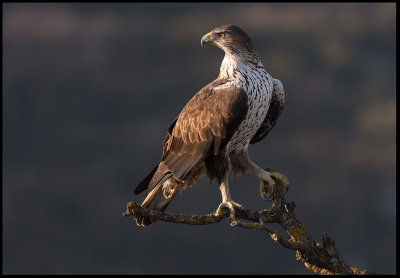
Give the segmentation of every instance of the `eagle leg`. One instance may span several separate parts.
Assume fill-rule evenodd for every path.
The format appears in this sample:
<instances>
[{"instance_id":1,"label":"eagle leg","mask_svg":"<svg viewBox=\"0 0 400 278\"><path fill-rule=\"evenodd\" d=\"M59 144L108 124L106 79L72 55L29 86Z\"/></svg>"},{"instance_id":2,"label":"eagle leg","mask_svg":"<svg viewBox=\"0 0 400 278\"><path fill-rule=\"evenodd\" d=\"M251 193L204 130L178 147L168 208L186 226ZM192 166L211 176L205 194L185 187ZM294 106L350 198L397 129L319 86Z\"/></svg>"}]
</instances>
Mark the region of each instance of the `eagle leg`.
<instances>
[{"instance_id":1,"label":"eagle leg","mask_svg":"<svg viewBox=\"0 0 400 278\"><path fill-rule=\"evenodd\" d=\"M235 209L243 210L244 208L241 204L234 202L231 197L229 191L228 181L226 178L226 181L221 183L220 187L222 198L222 202L219 206L216 212L216 215L222 215L222 211L224 208L228 208L230 212L230 218L231 220L235 219Z\"/></svg>"},{"instance_id":2,"label":"eagle leg","mask_svg":"<svg viewBox=\"0 0 400 278\"><path fill-rule=\"evenodd\" d=\"M263 198L268 201L270 201L280 196L282 196L286 194L288 190L288 180L286 176L277 172L276 172L272 169L265 169L267 170L263 172L259 175L260 181L260 193L262 197Z\"/></svg>"}]
</instances>

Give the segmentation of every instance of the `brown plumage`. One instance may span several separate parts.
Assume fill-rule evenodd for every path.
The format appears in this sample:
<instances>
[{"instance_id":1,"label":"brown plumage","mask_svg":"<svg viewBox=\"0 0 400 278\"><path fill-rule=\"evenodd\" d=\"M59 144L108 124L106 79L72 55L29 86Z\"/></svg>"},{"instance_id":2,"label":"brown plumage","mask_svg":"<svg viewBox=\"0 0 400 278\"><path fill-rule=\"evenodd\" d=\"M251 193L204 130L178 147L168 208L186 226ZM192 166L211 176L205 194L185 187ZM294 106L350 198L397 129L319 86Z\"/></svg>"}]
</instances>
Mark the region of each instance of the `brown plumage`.
<instances>
[{"instance_id":1,"label":"brown plumage","mask_svg":"<svg viewBox=\"0 0 400 278\"><path fill-rule=\"evenodd\" d=\"M266 73L258 57L250 38L238 27L231 25L225 25L216 28L202 38L201 45L211 43L216 45L225 51L225 57L218 78L200 90L185 106L179 115L172 123L168 129L163 145L163 154L160 162L137 187L133 193L138 194L146 189L146 197L142 204L142 207L160 211L164 211L178 191L182 191L196 183L201 176L207 175L211 181L216 180L221 186L221 191L224 202L230 202L236 205L230 198L227 183L230 168L243 170L255 171L253 165L245 159L233 159L242 153L247 156L247 146L262 139L275 124L276 120L283 108L282 95L280 98L272 96L275 83L279 86L280 82ZM149 226L155 219L136 216L137 225ZM267 111L272 99L272 110Z\"/></svg>"}]
</instances>

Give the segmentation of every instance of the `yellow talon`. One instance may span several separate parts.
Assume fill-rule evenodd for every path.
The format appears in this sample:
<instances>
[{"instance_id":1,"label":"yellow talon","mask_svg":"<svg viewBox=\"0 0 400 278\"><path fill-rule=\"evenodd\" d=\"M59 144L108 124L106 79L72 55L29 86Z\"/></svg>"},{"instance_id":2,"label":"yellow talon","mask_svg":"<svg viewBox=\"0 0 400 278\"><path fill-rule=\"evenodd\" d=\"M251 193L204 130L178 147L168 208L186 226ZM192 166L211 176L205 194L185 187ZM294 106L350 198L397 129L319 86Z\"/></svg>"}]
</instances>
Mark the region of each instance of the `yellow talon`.
<instances>
[{"instance_id":1,"label":"yellow talon","mask_svg":"<svg viewBox=\"0 0 400 278\"><path fill-rule=\"evenodd\" d=\"M216 212L216 215L220 216L222 215L222 211L224 208L228 208L230 212L230 218L231 220L235 219L235 208L241 210L245 209L244 208L243 206L233 201L225 201L220 204Z\"/></svg>"},{"instance_id":2,"label":"yellow talon","mask_svg":"<svg viewBox=\"0 0 400 278\"><path fill-rule=\"evenodd\" d=\"M271 168L271 172L267 171L270 169L266 169L268 170L264 172L259 176L260 180L260 193L263 199L270 201L274 199L279 195L282 196L287 193L288 189L288 182L287 177L279 173L275 172ZM278 186L276 184L277 182Z\"/></svg>"}]
</instances>

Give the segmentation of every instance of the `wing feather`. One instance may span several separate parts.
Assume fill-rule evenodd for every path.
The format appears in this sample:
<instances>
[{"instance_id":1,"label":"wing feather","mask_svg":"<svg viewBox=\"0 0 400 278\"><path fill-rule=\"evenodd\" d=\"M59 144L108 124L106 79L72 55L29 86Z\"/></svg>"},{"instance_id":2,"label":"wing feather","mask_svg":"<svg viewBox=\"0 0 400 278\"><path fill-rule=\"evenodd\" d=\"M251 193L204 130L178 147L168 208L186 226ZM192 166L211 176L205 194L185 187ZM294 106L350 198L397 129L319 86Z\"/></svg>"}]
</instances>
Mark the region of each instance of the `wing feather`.
<instances>
[{"instance_id":1,"label":"wing feather","mask_svg":"<svg viewBox=\"0 0 400 278\"><path fill-rule=\"evenodd\" d=\"M198 92L186 105L175 121L173 122L168 130L166 139L164 140L163 155L162 161L171 172L176 179L183 180L187 175L193 169L209 155L218 155L221 150L226 146L236 129L244 118L247 112L247 95L245 91L239 87L233 86L224 86L219 89L215 87L224 84L229 80L223 79L217 79Z\"/></svg>"}]
</instances>

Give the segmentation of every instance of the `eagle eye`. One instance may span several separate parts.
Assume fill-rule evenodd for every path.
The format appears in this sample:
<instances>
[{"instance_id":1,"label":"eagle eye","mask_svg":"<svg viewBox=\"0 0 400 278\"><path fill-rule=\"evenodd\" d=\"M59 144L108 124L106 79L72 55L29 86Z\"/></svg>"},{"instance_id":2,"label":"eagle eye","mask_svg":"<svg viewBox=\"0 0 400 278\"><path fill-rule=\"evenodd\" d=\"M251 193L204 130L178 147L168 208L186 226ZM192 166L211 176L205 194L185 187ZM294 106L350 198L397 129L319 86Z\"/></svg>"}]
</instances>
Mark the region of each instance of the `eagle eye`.
<instances>
[{"instance_id":1,"label":"eagle eye","mask_svg":"<svg viewBox=\"0 0 400 278\"><path fill-rule=\"evenodd\" d=\"M221 38L224 38L225 36L225 34L224 33L220 33L217 35Z\"/></svg>"}]
</instances>

